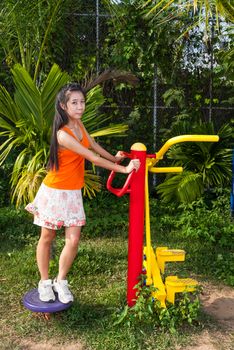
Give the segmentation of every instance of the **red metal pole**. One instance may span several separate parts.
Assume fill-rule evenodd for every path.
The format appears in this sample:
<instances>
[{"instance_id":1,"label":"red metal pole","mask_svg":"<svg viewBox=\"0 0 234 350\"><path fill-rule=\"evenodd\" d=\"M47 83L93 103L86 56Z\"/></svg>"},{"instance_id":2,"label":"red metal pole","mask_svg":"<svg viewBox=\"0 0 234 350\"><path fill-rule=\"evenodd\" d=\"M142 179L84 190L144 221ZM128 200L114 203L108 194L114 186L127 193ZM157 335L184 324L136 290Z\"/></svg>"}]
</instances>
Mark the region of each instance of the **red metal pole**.
<instances>
[{"instance_id":1,"label":"red metal pole","mask_svg":"<svg viewBox=\"0 0 234 350\"><path fill-rule=\"evenodd\" d=\"M139 159L141 163L139 170L135 174L132 182L130 186L130 193L129 216L129 229L128 252L128 265L127 288L127 302L130 307L135 304L136 296L137 289L133 289L139 281L139 277L142 273L143 252L144 236L144 219L145 175L146 151L145 145L140 143L135 143L131 148L132 159Z\"/></svg>"}]
</instances>

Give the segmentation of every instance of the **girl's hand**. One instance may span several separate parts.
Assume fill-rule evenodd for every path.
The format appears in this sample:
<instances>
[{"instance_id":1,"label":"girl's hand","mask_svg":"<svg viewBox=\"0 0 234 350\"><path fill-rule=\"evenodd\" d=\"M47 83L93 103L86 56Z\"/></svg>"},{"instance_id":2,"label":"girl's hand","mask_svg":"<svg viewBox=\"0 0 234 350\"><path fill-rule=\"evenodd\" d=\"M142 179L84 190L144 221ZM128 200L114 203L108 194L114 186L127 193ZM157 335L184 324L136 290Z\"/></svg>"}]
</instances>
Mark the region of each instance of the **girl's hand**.
<instances>
[{"instance_id":1,"label":"girl's hand","mask_svg":"<svg viewBox=\"0 0 234 350\"><path fill-rule=\"evenodd\" d=\"M115 154L116 162L120 163L118 162L120 162L125 158L127 157L123 154L125 153L121 151L118 151L116 155Z\"/></svg>"},{"instance_id":2,"label":"girl's hand","mask_svg":"<svg viewBox=\"0 0 234 350\"><path fill-rule=\"evenodd\" d=\"M134 170L138 171L138 170L140 166L140 160L138 159L135 159L131 160L129 164L125 167L126 171L126 173L129 173L133 171Z\"/></svg>"}]
</instances>

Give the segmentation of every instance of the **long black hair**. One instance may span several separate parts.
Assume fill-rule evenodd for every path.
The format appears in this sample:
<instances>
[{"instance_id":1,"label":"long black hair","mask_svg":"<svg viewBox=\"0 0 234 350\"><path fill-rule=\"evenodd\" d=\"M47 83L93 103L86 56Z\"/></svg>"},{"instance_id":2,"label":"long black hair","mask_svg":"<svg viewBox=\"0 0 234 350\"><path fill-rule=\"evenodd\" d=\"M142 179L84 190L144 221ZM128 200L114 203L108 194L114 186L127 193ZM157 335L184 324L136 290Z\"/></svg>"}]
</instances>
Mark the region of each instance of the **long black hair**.
<instances>
[{"instance_id":1,"label":"long black hair","mask_svg":"<svg viewBox=\"0 0 234 350\"><path fill-rule=\"evenodd\" d=\"M61 103L62 104L66 106L70 96L69 92L76 91L81 92L84 96L85 98L85 92L84 90L79 84L75 83L69 83L62 88L57 95L55 105L55 114L53 123L51 141L50 148L50 152L48 164L48 169L54 169L54 167L57 171L59 168L58 155L58 146L57 133L59 129L60 129L67 124L69 120L66 111L61 107Z\"/></svg>"}]
</instances>

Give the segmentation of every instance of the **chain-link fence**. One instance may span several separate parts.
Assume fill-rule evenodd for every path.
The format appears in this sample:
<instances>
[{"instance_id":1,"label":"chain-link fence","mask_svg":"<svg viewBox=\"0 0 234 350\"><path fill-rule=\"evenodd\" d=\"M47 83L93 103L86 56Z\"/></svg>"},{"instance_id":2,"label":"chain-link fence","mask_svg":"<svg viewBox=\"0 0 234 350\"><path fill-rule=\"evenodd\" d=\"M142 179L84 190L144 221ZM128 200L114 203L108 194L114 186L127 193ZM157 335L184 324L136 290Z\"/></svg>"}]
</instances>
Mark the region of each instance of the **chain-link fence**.
<instances>
[{"instance_id":1,"label":"chain-link fence","mask_svg":"<svg viewBox=\"0 0 234 350\"><path fill-rule=\"evenodd\" d=\"M104 64L102 52L103 48L103 44L108 34L108 21L112 16L108 12L103 0L88 0L85 2L81 1L79 4L79 12L67 13L68 21L72 19L72 23L76 22L76 37L74 37L74 45L80 47L79 54L84 63L82 68L88 71L91 66L98 75L103 69ZM166 106L163 100L163 94L170 88L175 88L164 84L160 80L158 76L156 63L151 72L152 78L152 82L149 86L151 93L151 97L147 104L141 106L141 114L142 118L147 118L148 128L147 132L144 130L140 131L132 124L129 140L128 147L134 140L134 134L136 140L146 143L152 150L156 150L160 145L160 130L170 126L172 119L178 112L177 106ZM209 80L205 82L201 81L200 83L203 96L209 102L201 108L201 113L204 121L213 120L218 128L224 123L230 120L233 115L234 107L224 101L233 95L233 88L228 88L220 82L220 86L213 86L214 71L213 50L211 45L208 55L208 66L210 70ZM124 90L120 94L111 90L111 95L117 104L122 116L122 121L128 117L135 107L132 102L134 99L134 91ZM69 44L66 52L63 57L61 68L66 70L69 65L72 74L72 67L76 67L77 55L73 57L72 52L71 44ZM9 79L5 73L8 69L3 59L0 75L4 75L4 80ZM180 83L184 90L189 100L189 94L192 86L187 86ZM90 58L94 61L90 67L88 63ZM69 30L69 22L66 26L66 30ZM109 106L105 108L110 114ZM69 64L71 60L74 60L73 64ZM7 85L5 81L4 85Z\"/></svg>"},{"instance_id":2,"label":"chain-link fence","mask_svg":"<svg viewBox=\"0 0 234 350\"><path fill-rule=\"evenodd\" d=\"M85 12L73 14L80 23L79 38L82 41L82 23L84 23L84 18L89 24L87 33L87 27L86 31L83 35L86 39L88 38L93 43L85 48L84 54L91 55L95 55L96 59L96 73L101 72L103 63L101 54L103 42L108 34L107 21L111 15L107 11L101 0L97 0L85 8ZM152 149L156 150L160 143L160 129L170 125L172 119L178 111L176 106L166 107L162 97L167 88L172 88L162 83L158 77L156 64L155 63L151 88L151 103L145 106L148 116L148 126L153 136L149 138L148 134L143 131L141 141L150 144ZM204 122L213 121L218 129L222 124L230 120L233 115L234 107L228 104L223 103L224 100L232 96L232 89L223 88L222 85L218 87L213 86L214 63L213 54L213 49L211 48L208 55L208 61L207 65L210 70L209 79L205 82L201 82L204 100L206 98L207 103L200 110ZM121 94L119 93L114 96L120 110L125 118L131 113L134 107L131 103L131 94L135 92L128 91ZM184 86L181 84L188 96L191 86ZM141 107L142 111L144 106Z\"/></svg>"}]
</instances>

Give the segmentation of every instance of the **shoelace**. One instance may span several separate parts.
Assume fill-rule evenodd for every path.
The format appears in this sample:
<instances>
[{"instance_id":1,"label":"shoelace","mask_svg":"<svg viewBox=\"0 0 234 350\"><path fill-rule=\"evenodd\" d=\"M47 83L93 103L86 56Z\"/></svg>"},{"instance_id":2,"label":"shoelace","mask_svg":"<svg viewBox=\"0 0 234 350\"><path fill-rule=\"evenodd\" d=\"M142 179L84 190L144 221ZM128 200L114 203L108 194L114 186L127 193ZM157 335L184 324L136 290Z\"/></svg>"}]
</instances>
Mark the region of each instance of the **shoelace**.
<instances>
[{"instance_id":1,"label":"shoelace","mask_svg":"<svg viewBox=\"0 0 234 350\"><path fill-rule=\"evenodd\" d=\"M48 291L49 291L51 296L52 296L52 292L54 292L50 289L53 287L49 284L45 284L47 285L44 285L44 289L47 290L49 290L47 291L45 292L48 293Z\"/></svg>"},{"instance_id":2,"label":"shoelace","mask_svg":"<svg viewBox=\"0 0 234 350\"><path fill-rule=\"evenodd\" d=\"M72 296L71 295L71 293L69 289L68 288L68 284L64 283L66 284L60 284L60 286L62 290L62 292L66 295Z\"/></svg>"},{"instance_id":3,"label":"shoelace","mask_svg":"<svg viewBox=\"0 0 234 350\"><path fill-rule=\"evenodd\" d=\"M43 287L48 288L52 288L52 286L50 285L46 285Z\"/></svg>"},{"instance_id":4,"label":"shoelace","mask_svg":"<svg viewBox=\"0 0 234 350\"><path fill-rule=\"evenodd\" d=\"M70 297L71 293L70 290L69 290L67 285L63 285L63 290L64 294L69 295Z\"/></svg>"}]
</instances>

